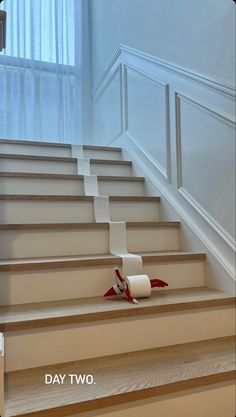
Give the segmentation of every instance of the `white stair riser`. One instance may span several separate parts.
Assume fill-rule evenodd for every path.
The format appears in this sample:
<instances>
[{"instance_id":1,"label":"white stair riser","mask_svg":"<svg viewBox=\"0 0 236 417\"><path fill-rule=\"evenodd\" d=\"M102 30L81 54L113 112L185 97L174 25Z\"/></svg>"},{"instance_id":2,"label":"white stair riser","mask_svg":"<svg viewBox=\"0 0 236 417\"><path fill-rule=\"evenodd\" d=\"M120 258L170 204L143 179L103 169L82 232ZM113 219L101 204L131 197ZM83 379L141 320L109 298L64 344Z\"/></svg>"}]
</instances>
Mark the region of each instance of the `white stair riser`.
<instances>
[{"instance_id":1,"label":"white stair riser","mask_svg":"<svg viewBox=\"0 0 236 417\"><path fill-rule=\"evenodd\" d=\"M77 162L50 161L36 160L18 159L0 159L0 172L13 172L36 173L65 174L77 174ZM91 173L96 175L127 176L132 175L132 166L125 164L103 164L91 163Z\"/></svg>"},{"instance_id":2,"label":"white stair riser","mask_svg":"<svg viewBox=\"0 0 236 417\"><path fill-rule=\"evenodd\" d=\"M9 230L0 232L0 240L5 243L0 248L0 258L4 259L59 256L87 255L98 254L105 254L109 253L109 228L105 229L87 229L35 230ZM127 228L127 240L128 250L132 252L145 252L158 251L179 250L179 232L178 228L166 228Z\"/></svg>"},{"instance_id":3,"label":"white stair riser","mask_svg":"<svg viewBox=\"0 0 236 417\"><path fill-rule=\"evenodd\" d=\"M96 417L134 417L155 416L168 417L172 416L179 417L224 417L231 417L235 415L235 383L230 381L226 383L213 384L190 390L183 391L173 394L158 396L143 400L129 402L123 405L119 405L96 411ZM68 417L95 417L94 412L84 412ZM194 414L189 414L193 411L194 409Z\"/></svg>"},{"instance_id":4,"label":"white stair riser","mask_svg":"<svg viewBox=\"0 0 236 417\"><path fill-rule=\"evenodd\" d=\"M27 223L45 223L88 222L95 222L93 201L24 201L6 201L2 200L0 203L0 223L3 224L12 223L16 224ZM110 213L112 221L159 221L159 202L151 201L110 201Z\"/></svg>"},{"instance_id":5,"label":"white stair riser","mask_svg":"<svg viewBox=\"0 0 236 417\"><path fill-rule=\"evenodd\" d=\"M235 313L233 307L226 307L177 312L142 317L108 320L54 328L46 328L5 333L6 343L5 370L10 371L66 362L83 359L97 357L154 348L164 346L186 343L220 337L230 336L234 334L235 328Z\"/></svg>"},{"instance_id":6,"label":"white stair riser","mask_svg":"<svg viewBox=\"0 0 236 417\"><path fill-rule=\"evenodd\" d=\"M42 195L84 195L84 184L83 179L56 179L34 178L0 177L0 194L22 194L33 195L37 194ZM103 195L128 195L126 196L135 195L140 196L144 195L144 183L141 181L124 181L98 180L99 188L99 193Z\"/></svg>"},{"instance_id":7,"label":"white stair riser","mask_svg":"<svg viewBox=\"0 0 236 417\"><path fill-rule=\"evenodd\" d=\"M65 147L45 146L41 145L41 146L18 144L0 144L0 153L15 154L46 156L67 157L72 157L71 147ZM112 151L112 150L107 151L90 149L91 150L84 150L84 156L89 158L106 159L121 160L121 152Z\"/></svg>"},{"instance_id":8,"label":"white stair riser","mask_svg":"<svg viewBox=\"0 0 236 417\"><path fill-rule=\"evenodd\" d=\"M92 159L105 159L118 160L122 160L122 154L123 153L110 150L109 151L99 150L84 150L84 157Z\"/></svg>"},{"instance_id":9,"label":"white stair riser","mask_svg":"<svg viewBox=\"0 0 236 417\"><path fill-rule=\"evenodd\" d=\"M103 296L106 291L114 284L113 266L95 266L93 267L59 269L32 271L12 272L1 272L1 282L0 305L20 304L47 301L98 296ZM204 263L201 261L187 261L183 262L159 263L144 263L144 273L148 274L150 278L158 278L167 281L169 285L167 289L198 287L204 286Z\"/></svg>"}]
</instances>

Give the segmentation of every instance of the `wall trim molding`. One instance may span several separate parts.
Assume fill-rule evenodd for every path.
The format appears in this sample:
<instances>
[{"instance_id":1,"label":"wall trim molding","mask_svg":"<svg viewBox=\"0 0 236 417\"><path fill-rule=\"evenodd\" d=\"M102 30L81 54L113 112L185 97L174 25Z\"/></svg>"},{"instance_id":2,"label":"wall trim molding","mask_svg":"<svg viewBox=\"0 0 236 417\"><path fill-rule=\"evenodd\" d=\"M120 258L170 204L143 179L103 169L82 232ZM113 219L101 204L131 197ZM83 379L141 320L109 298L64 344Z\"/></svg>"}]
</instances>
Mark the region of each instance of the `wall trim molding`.
<instances>
[{"instance_id":1,"label":"wall trim molding","mask_svg":"<svg viewBox=\"0 0 236 417\"><path fill-rule=\"evenodd\" d=\"M184 188L182 173L181 133L181 110L180 101L184 100L221 121L225 125L235 127L236 123L233 114L234 99L236 95L235 88L222 80L214 79L158 58L154 56L120 44L106 67L93 91L93 98L94 102L104 93L114 78L115 74L120 73L120 100L121 106L119 115L121 128L115 137L106 138L106 144L116 144L122 146L130 155L153 185L163 196L208 251L219 263L230 278L234 278L235 240L197 200ZM167 151L166 156L166 170L147 150L143 144L138 143L134 137L128 132L129 124L128 103L127 98L128 82L127 71L130 69L150 79L165 88L166 98L166 142Z\"/></svg>"},{"instance_id":2,"label":"wall trim molding","mask_svg":"<svg viewBox=\"0 0 236 417\"><path fill-rule=\"evenodd\" d=\"M121 54L127 53L132 56L159 67L164 69L176 75L183 77L206 87L212 90L222 94L235 101L236 93L236 89L234 85L227 82L227 81L216 78L211 77L205 74L203 74L183 66L181 66L167 60L161 59L156 56L136 49L125 45L120 44L96 83L95 87L93 91L93 96L99 88L101 84L108 74L113 66L117 61Z\"/></svg>"},{"instance_id":3,"label":"wall trim molding","mask_svg":"<svg viewBox=\"0 0 236 417\"><path fill-rule=\"evenodd\" d=\"M151 162L146 154L144 154L142 150L129 135L126 133L121 136L121 137L108 143L110 144L116 142L116 144L123 147L130 155L133 161L137 163L140 168L155 187L164 197L177 213L186 223L190 228L213 255L224 269L234 281L235 279L235 271L233 265L223 256L221 252L207 236L202 229L198 226L196 222L188 211L182 205L172 194L160 180L159 182L158 176L151 170L156 170L155 165L149 163ZM228 242L224 242L228 245ZM229 248L232 249L232 246Z\"/></svg>"},{"instance_id":4,"label":"wall trim molding","mask_svg":"<svg viewBox=\"0 0 236 417\"><path fill-rule=\"evenodd\" d=\"M167 179L166 175L166 171L163 168L163 167L156 159L152 158L152 156L141 147L137 142L129 133L130 132L124 132L129 140L145 157L154 168L166 179ZM110 144L115 141L113 140L112 140L108 143Z\"/></svg>"},{"instance_id":5,"label":"wall trim molding","mask_svg":"<svg viewBox=\"0 0 236 417\"><path fill-rule=\"evenodd\" d=\"M181 111L180 104L181 100L190 103L197 108L203 110L222 122L234 128L236 127L236 123L235 119L234 119L224 112L220 112L216 109L201 101L196 100L195 98L188 95L178 90L174 90L175 100L175 106L176 128L176 135L177 157L177 184L178 188L183 187L182 174L182 166L181 143Z\"/></svg>"},{"instance_id":6,"label":"wall trim molding","mask_svg":"<svg viewBox=\"0 0 236 417\"><path fill-rule=\"evenodd\" d=\"M210 114L214 117L220 120L224 123L233 127L235 127L236 125L235 121L229 116L222 112L220 112L204 103L199 101L194 98L183 93L177 90L174 91L175 97L175 104L176 126L176 154L177 176L177 187L178 191L185 200L197 211L232 249L236 252L236 242L230 234L223 228L220 225L210 214L185 188L183 183L182 164L182 157L181 124L181 111L180 104L182 100L189 102L194 106L199 109L199 108Z\"/></svg>"},{"instance_id":7,"label":"wall trim molding","mask_svg":"<svg viewBox=\"0 0 236 417\"><path fill-rule=\"evenodd\" d=\"M94 97L94 103L96 103L101 96L102 96L105 91L109 86L118 73L120 74L120 78L121 76L121 64L119 64L114 70L111 75L107 81L97 93Z\"/></svg>"},{"instance_id":8,"label":"wall trim molding","mask_svg":"<svg viewBox=\"0 0 236 417\"><path fill-rule=\"evenodd\" d=\"M169 84L162 81L141 69L129 64L124 63L124 98L125 120L125 128L124 130L129 136L136 144L136 146L139 146L135 140L129 132L128 100L128 79L127 77L129 69L134 72L152 81L160 87L164 89L165 99L165 111L166 119L165 128L166 150L166 168L161 164L147 152L141 147L140 148L149 158L152 163L156 166L160 173L167 181L171 182L171 156L170 151L171 153L170 146L170 120L169 97Z\"/></svg>"},{"instance_id":9,"label":"wall trim molding","mask_svg":"<svg viewBox=\"0 0 236 417\"><path fill-rule=\"evenodd\" d=\"M205 220L220 236L233 250L235 253L236 251L236 242L233 238L226 230L222 228L218 222L210 215L208 211L204 209L184 187L181 187L178 191L186 201L193 206L193 207Z\"/></svg>"},{"instance_id":10,"label":"wall trim molding","mask_svg":"<svg viewBox=\"0 0 236 417\"><path fill-rule=\"evenodd\" d=\"M95 96L100 88L103 82L107 77L107 76L113 67L117 62L121 54L121 47L118 47L116 51L110 60L97 81L95 86L92 91L92 95Z\"/></svg>"},{"instance_id":11,"label":"wall trim molding","mask_svg":"<svg viewBox=\"0 0 236 417\"><path fill-rule=\"evenodd\" d=\"M220 112L216 109L206 103L197 100L193 97L182 92L178 90L174 91L176 97L179 99L176 103L179 107L181 98L183 101L191 103L194 107L199 108L210 114L217 119L221 120L224 123L233 127L234 129L236 126L236 122L234 118L230 117L230 115L229 115L224 112Z\"/></svg>"},{"instance_id":12,"label":"wall trim molding","mask_svg":"<svg viewBox=\"0 0 236 417\"><path fill-rule=\"evenodd\" d=\"M99 100L99 99L104 93L108 88L117 75L119 74L119 82L120 102L120 129L118 133L114 136L112 140L114 140L120 136L123 132L124 131L123 114L123 67L121 63L114 69L109 79L102 85L100 90L97 93L93 100L93 115L95 115L95 108L96 104ZM93 132L95 131L95 127L94 122L95 124L95 119L93 116Z\"/></svg>"}]
</instances>

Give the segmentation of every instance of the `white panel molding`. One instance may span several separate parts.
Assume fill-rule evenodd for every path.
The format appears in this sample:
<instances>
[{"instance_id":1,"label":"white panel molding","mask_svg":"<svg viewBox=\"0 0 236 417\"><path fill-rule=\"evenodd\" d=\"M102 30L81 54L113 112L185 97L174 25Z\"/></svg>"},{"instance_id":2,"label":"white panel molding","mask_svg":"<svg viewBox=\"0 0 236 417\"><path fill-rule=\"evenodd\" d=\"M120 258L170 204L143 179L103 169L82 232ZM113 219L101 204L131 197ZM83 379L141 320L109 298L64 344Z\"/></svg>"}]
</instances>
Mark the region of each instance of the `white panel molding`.
<instances>
[{"instance_id":1,"label":"white panel molding","mask_svg":"<svg viewBox=\"0 0 236 417\"><path fill-rule=\"evenodd\" d=\"M218 222L211 216L209 212L202 207L193 197L187 190L182 187L182 188L179 189L179 193L184 197L186 201L191 204L196 211L200 214L221 237L233 250L235 253L236 251L236 242L233 238L226 230L222 228Z\"/></svg>"},{"instance_id":2,"label":"white panel molding","mask_svg":"<svg viewBox=\"0 0 236 417\"><path fill-rule=\"evenodd\" d=\"M118 67L117 66L120 62L121 48L119 47L105 68L95 86L92 91L92 94L94 98L98 92L102 90L101 89L105 80L106 80L110 72L114 67L114 66Z\"/></svg>"},{"instance_id":3,"label":"white panel molding","mask_svg":"<svg viewBox=\"0 0 236 417\"><path fill-rule=\"evenodd\" d=\"M204 218L203 221L203 225L199 226L197 217L194 209L190 210L183 205L179 200L159 178L157 170L154 164L150 165L149 161L144 153L131 137L126 133L115 141L116 144L125 148L132 159L151 182L159 193L163 196L174 209L178 215L190 228L216 259L233 280L235 280L234 259L234 253L231 246L227 245L221 251L214 243L214 241L208 238L208 234L205 229L204 224ZM228 256L223 256L226 251Z\"/></svg>"},{"instance_id":4,"label":"white panel molding","mask_svg":"<svg viewBox=\"0 0 236 417\"><path fill-rule=\"evenodd\" d=\"M122 64L122 108L123 126L123 133L127 131L128 129L128 90L127 81L128 83L127 76L127 66L124 64Z\"/></svg>"},{"instance_id":5,"label":"white panel molding","mask_svg":"<svg viewBox=\"0 0 236 417\"><path fill-rule=\"evenodd\" d=\"M201 243L219 264L230 279L235 278L234 260L235 256L235 242L233 238L193 197L184 187L182 179L180 108L180 99L188 102L206 112L212 117L216 118L226 125L235 127L234 112L234 104L236 93L235 87L222 80L211 78L207 76L158 58L154 56L123 45L120 45L103 72L93 91L93 99L95 100L105 92L109 84L114 78L114 72L120 71L121 116L121 133L114 138L109 138L106 143L112 143L123 147L157 191L161 193L168 203L172 206L176 213L186 224ZM129 118L127 102L127 70L132 70L152 80L165 89L166 93L167 127L167 170L162 165L128 132Z\"/></svg>"},{"instance_id":6,"label":"white panel molding","mask_svg":"<svg viewBox=\"0 0 236 417\"><path fill-rule=\"evenodd\" d=\"M171 165L170 142L170 129L169 94L169 84L165 83L141 69L137 68L130 64L124 64L124 115L125 119L124 132L127 132L132 141L136 143L136 146L138 146L150 161L150 162L156 166L162 176L170 182L171 180ZM162 89L164 90L165 97L165 101L164 105L165 109L165 118L166 122L165 131L166 153L166 168L155 158L142 147L138 144L129 132L128 98L128 71L132 71L152 81Z\"/></svg>"},{"instance_id":7,"label":"white panel molding","mask_svg":"<svg viewBox=\"0 0 236 417\"><path fill-rule=\"evenodd\" d=\"M184 186L183 182L182 167L182 154L181 150L182 146L181 141L181 110L180 108L182 100L189 103L194 106L208 113L211 117L215 117L223 123L235 128L236 126L235 120L229 115L228 115L223 112L219 112L215 109L204 103L198 101L194 99L194 98L183 93L175 90L175 103L176 125L176 152L177 174L177 185L178 191L187 202L193 206L193 207L210 225L233 250L236 251L236 242L233 238L210 214L191 194Z\"/></svg>"},{"instance_id":8,"label":"white panel molding","mask_svg":"<svg viewBox=\"0 0 236 417\"><path fill-rule=\"evenodd\" d=\"M96 83L93 94L97 94L96 93L103 81L107 76L111 69L119 60L124 61L123 57L120 56L126 54L130 56L146 63L153 64L156 66L174 74L185 78L193 82L197 83L213 90L218 93L225 95L234 101L236 96L236 91L235 86L223 80L217 78L209 77L209 76L190 69L159 58L154 55L121 44L117 49Z\"/></svg>"},{"instance_id":9,"label":"white panel molding","mask_svg":"<svg viewBox=\"0 0 236 417\"><path fill-rule=\"evenodd\" d=\"M96 104L96 103L99 99L105 92L108 88L112 81L113 81L117 74L119 74L120 84L121 87L121 83L122 75L121 77L122 72L121 67L122 69L122 65L120 63L114 70L109 78L103 86L102 84L102 86L94 97L94 104Z\"/></svg>"},{"instance_id":10,"label":"white panel molding","mask_svg":"<svg viewBox=\"0 0 236 417\"><path fill-rule=\"evenodd\" d=\"M156 159L152 158L150 154L138 143L137 142L129 133L130 132L125 132L127 138L128 136L130 143L131 143L141 152L148 162L150 164L162 175L165 179L168 179L166 174L166 170L164 168ZM114 142L114 140L110 140L112 141L108 143L110 144Z\"/></svg>"},{"instance_id":11,"label":"white panel molding","mask_svg":"<svg viewBox=\"0 0 236 417\"><path fill-rule=\"evenodd\" d=\"M95 108L100 98L102 97L109 87L114 79L118 76L119 76L119 80L120 86L119 90L120 96L120 129L117 133L112 139L113 141L123 133L124 124L123 119L123 107L124 109L123 102L123 72L122 66L123 65L119 64L118 65L112 72L110 77L106 81L106 82L101 85L101 87L97 93L94 97L93 102L93 115L95 115ZM95 127L94 122L95 124L95 119L93 116L93 132L95 132Z\"/></svg>"},{"instance_id":12,"label":"white panel molding","mask_svg":"<svg viewBox=\"0 0 236 417\"><path fill-rule=\"evenodd\" d=\"M182 172L182 168L181 145L181 108L180 110L181 101L184 101L208 113L213 117L219 120L223 123L235 129L236 125L235 119L230 115L224 112L220 112L207 104L197 100L193 97L189 96L182 92L174 89L175 99L175 106L176 128L176 134L177 156L177 185L179 189L183 187Z\"/></svg>"}]
</instances>

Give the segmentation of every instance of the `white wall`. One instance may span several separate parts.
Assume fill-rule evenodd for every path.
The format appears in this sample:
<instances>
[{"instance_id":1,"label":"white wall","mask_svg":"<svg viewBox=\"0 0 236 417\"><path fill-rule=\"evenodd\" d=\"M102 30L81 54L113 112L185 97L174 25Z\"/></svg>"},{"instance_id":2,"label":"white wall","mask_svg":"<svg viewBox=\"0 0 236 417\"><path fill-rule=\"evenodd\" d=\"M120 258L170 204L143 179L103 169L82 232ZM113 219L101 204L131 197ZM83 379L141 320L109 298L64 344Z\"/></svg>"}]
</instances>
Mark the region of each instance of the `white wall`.
<instances>
[{"instance_id":1,"label":"white wall","mask_svg":"<svg viewBox=\"0 0 236 417\"><path fill-rule=\"evenodd\" d=\"M202 250L208 249L231 277L233 273L235 242L234 212L235 128L235 90L229 82L233 80L233 25L232 16L236 5L231 1L187 1L177 0L170 2L153 0L112 0L96 0L91 3L93 77L96 81L94 86L93 105L94 126L93 130L95 143L106 144L112 143L122 145L156 187L156 192L160 192L176 210L181 219L193 230L204 244ZM183 238L187 249L191 247L187 233ZM186 22L195 29L184 33ZM158 7L162 12L162 18L159 17ZM177 35L177 26L182 28ZM138 49L129 46L138 44ZM186 5L187 15L183 13ZM153 187L148 190L153 193ZM193 10L188 6L190 2ZM117 44L124 45L117 48Z\"/></svg>"},{"instance_id":2,"label":"white wall","mask_svg":"<svg viewBox=\"0 0 236 417\"><path fill-rule=\"evenodd\" d=\"M235 3L231 0L89 0L93 32L93 77L96 81L104 67L117 48L119 44L124 44L149 53L214 77L230 82L234 82L234 67L232 63L234 58L235 38Z\"/></svg>"}]
</instances>

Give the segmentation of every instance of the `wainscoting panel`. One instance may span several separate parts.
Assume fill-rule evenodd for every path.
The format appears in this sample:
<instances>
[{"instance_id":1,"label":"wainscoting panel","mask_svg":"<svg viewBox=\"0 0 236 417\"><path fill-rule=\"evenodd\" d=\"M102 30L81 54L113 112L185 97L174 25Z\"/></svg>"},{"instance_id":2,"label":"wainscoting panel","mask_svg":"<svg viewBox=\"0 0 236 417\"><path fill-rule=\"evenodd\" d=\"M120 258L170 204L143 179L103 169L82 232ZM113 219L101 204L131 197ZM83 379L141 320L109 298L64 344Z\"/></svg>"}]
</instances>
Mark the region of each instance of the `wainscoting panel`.
<instances>
[{"instance_id":1,"label":"wainscoting panel","mask_svg":"<svg viewBox=\"0 0 236 417\"><path fill-rule=\"evenodd\" d=\"M234 123L229 116L219 112L208 105L197 101L193 98L176 92L177 137L177 151L178 185L179 191L191 204L211 221L221 232L227 236L234 235L234 225L232 213L232 209L235 200L233 192L234 188L235 148L235 140Z\"/></svg>"},{"instance_id":2,"label":"wainscoting panel","mask_svg":"<svg viewBox=\"0 0 236 417\"><path fill-rule=\"evenodd\" d=\"M126 101L126 129L129 134L157 166L160 172L165 178L169 178L170 147L169 138L169 112L168 85L152 77L144 72L135 69L129 66L125 66L125 83L126 89L125 93Z\"/></svg>"},{"instance_id":3,"label":"wainscoting panel","mask_svg":"<svg viewBox=\"0 0 236 417\"><path fill-rule=\"evenodd\" d=\"M94 101L93 110L93 122L94 142L101 144L105 144L112 139L114 140L117 137L122 133L122 83L122 79L121 75L122 71L120 64L112 74L109 80L103 87L99 93Z\"/></svg>"},{"instance_id":4,"label":"wainscoting panel","mask_svg":"<svg viewBox=\"0 0 236 417\"><path fill-rule=\"evenodd\" d=\"M184 219L199 243L198 248L208 252L224 269L229 280L233 278L235 251L234 218L235 116L235 86L229 85L223 80L210 78L205 74L201 74L146 53L121 44L111 59L94 88L95 123L94 128L94 143L119 145L125 149L128 157L134 159L136 169L145 174L150 180L147 192L160 194L176 212L177 218ZM190 250L190 240L183 237L183 241L187 242L185 249ZM218 279L222 279L221 272Z\"/></svg>"}]
</instances>

